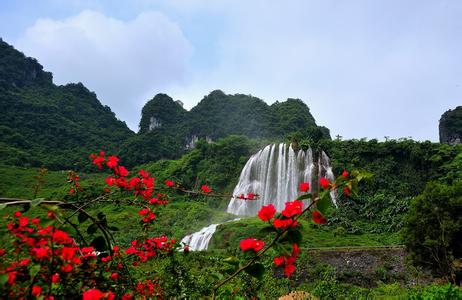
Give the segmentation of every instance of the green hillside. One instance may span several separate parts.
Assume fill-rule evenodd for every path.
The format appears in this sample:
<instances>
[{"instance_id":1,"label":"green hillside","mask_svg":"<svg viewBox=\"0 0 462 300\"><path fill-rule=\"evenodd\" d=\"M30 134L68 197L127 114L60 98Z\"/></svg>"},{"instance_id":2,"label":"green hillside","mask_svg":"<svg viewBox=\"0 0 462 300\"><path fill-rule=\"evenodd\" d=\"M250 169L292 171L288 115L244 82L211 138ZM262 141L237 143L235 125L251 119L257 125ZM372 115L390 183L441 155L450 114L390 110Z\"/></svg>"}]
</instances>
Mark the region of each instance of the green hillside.
<instances>
[{"instance_id":1,"label":"green hillside","mask_svg":"<svg viewBox=\"0 0 462 300\"><path fill-rule=\"evenodd\" d=\"M306 104L299 99L289 99L284 102L276 102L270 106L259 98L244 94L227 95L219 90L215 90L205 97L194 107L190 111L186 111L179 103L167 95L159 93L143 107L139 134L128 141L123 148L121 155L127 157L129 166L161 159L174 159L179 157L188 150L194 147L199 139L214 141L232 135L239 135L259 139L265 139L271 141L282 141L292 134L297 133L301 136L310 136L312 131L319 128L324 138L330 138L329 129L317 126L315 120Z\"/></svg>"},{"instance_id":2,"label":"green hillside","mask_svg":"<svg viewBox=\"0 0 462 300\"><path fill-rule=\"evenodd\" d=\"M102 149L113 152L118 151L123 141L134 135L124 122L118 120L109 107L101 104L94 93L85 88L81 83L62 86L57 86L52 83L52 77L51 73L43 71L43 67L34 59L27 57L0 39L0 108L2 115L0 122L0 160L3 164L38 167L43 165L52 169L80 168L86 164L89 153Z\"/></svg>"}]
</instances>

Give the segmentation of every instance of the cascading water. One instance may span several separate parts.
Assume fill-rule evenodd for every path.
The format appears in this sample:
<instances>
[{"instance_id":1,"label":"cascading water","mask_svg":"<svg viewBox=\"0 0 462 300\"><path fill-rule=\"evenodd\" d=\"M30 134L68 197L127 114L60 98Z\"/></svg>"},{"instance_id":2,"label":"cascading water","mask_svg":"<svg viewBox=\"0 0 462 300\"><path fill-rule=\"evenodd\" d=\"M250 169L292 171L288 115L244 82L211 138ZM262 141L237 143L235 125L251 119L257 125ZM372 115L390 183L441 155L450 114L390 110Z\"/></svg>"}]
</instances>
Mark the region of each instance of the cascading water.
<instances>
[{"instance_id":1,"label":"cascading water","mask_svg":"<svg viewBox=\"0 0 462 300\"><path fill-rule=\"evenodd\" d=\"M182 239L180 243L189 246L189 251L200 251L207 250L210 241L217 228L220 224L212 224L203 228L199 231L186 236ZM237 218L226 222L230 222L239 220L241 219Z\"/></svg>"},{"instance_id":2,"label":"cascading water","mask_svg":"<svg viewBox=\"0 0 462 300\"><path fill-rule=\"evenodd\" d=\"M255 154L248 160L241 173L238 183L233 192L234 196L251 193L261 195L259 200L246 201L236 198L232 198L228 206L227 212L237 215L256 215L260 208L265 205L273 204L278 211L284 210L285 202L294 200L301 194L298 189L299 183L306 182L311 182L312 175L314 168L313 157L311 149L294 151L291 145L281 143L277 144L269 145ZM333 180L334 176L331 168L329 159L323 151L319 158L319 176ZM332 191L331 196L335 204L335 195Z\"/></svg>"},{"instance_id":3,"label":"cascading water","mask_svg":"<svg viewBox=\"0 0 462 300\"><path fill-rule=\"evenodd\" d=\"M236 198L232 198L228 206L227 212L237 215L242 215L255 216L263 205L273 204L278 211L284 210L285 202L294 200L301 194L299 191L299 184L303 182L312 182L312 176L315 166L311 149L294 151L290 144L277 144L269 145L255 154L249 159L241 172L239 181L233 192L235 196L252 193L260 196L259 200L251 200L247 201ZM213 224L203 228L199 231L184 237L181 241L182 244L189 245L190 251L196 251L207 250L208 245L219 224ZM323 151L318 160L318 171L319 177L325 177L331 181L334 177L329 159ZM331 191L331 197L335 205L335 192ZM240 220L236 219L231 221Z\"/></svg>"},{"instance_id":4,"label":"cascading water","mask_svg":"<svg viewBox=\"0 0 462 300\"><path fill-rule=\"evenodd\" d=\"M219 224L212 224L208 226L201 229L201 230L190 235L185 236L181 241L181 244L188 245L189 245L189 249L192 251L199 251L206 250L211 239L216 229Z\"/></svg>"}]
</instances>

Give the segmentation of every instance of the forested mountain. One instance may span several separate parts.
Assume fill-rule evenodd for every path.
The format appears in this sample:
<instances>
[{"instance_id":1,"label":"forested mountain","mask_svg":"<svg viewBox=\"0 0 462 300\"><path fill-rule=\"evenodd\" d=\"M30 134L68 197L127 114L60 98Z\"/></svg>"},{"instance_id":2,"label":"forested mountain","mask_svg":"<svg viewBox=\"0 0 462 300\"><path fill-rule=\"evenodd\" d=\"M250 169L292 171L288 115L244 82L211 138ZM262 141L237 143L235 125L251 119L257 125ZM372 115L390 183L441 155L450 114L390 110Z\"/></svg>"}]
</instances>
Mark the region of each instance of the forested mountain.
<instances>
[{"instance_id":1,"label":"forested mountain","mask_svg":"<svg viewBox=\"0 0 462 300\"><path fill-rule=\"evenodd\" d=\"M281 141L289 135L297 132L302 136L309 136L314 129L319 129L325 138L330 138L329 129L317 125L306 104L298 99L289 99L284 102L276 102L270 106L259 98L244 94L227 95L219 90L215 90L201 100L195 107L188 111L183 108L181 103L164 94L158 94L143 107L139 135L128 141L123 150L122 156L127 157L130 165L142 163L163 158L176 158L187 150L193 148L199 139L214 141L232 135L239 135L271 141Z\"/></svg>"},{"instance_id":2,"label":"forested mountain","mask_svg":"<svg viewBox=\"0 0 462 300\"><path fill-rule=\"evenodd\" d=\"M75 168L82 163L86 164L90 152L102 149L114 152L119 150L121 143L135 134L123 122L119 121L109 107L101 104L95 94L91 92L80 83L61 86L54 85L52 81L52 74L44 71L42 66L34 59L27 57L0 39L0 110L2 114L0 121L0 161L5 164L11 164L23 166L45 166L53 169L64 168Z\"/></svg>"},{"instance_id":3,"label":"forested mountain","mask_svg":"<svg viewBox=\"0 0 462 300\"><path fill-rule=\"evenodd\" d=\"M454 109L446 111L442 116L440 120L439 126L440 142L450 144L462 144L462 106L459 106Z\"/></svg>"},{"instance_id":4,"label":"forested mountain","mask_svg":"<svg viewBox=\"0 0 462 300\"><path fill-rule=\"evenodd\" d=\"M271 141L281 141L295 132L300 136L309 136L314 129L330 139L329 130L324 127L318 127L306 104L297 98L269 105L259 98L242 94L228 95L217 89L205 97L190 111L185 110L181 103L164 94L158 94L143 107L138 134L133 133L124 122L118 120L108 106L103 106L94 93L90 91L81 83L58 86L52 83L52 73L44 71L42 66L33 58L27 57L0 39L0 108L3 113L0 123L1 136L0 141L0 160L3 164L23 166L45 166L51 169L81 168L90 153L101 149L124 157L129 166L145 163L153 160L178 158L188 150L195 147L200 138L210 141L233 135L238 135Z\"/></svg>"}]
</instances>

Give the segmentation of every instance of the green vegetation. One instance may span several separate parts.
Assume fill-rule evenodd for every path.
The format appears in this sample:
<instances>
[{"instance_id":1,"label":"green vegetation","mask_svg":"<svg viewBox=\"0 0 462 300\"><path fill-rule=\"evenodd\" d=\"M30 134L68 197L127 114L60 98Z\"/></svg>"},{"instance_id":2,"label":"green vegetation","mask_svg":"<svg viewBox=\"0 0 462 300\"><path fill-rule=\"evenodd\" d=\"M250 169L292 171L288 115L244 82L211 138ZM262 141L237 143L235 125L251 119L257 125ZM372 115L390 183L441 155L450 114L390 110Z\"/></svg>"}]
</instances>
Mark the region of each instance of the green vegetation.
<instances>
[{"instance_id":1,"label":"green vegetation","mask_svg":"<svg viewBox=\"0 0 462 300\"><path fill-rule=\"evenodd\" d=\"M197 139L217 140L232 135L241 135L249 138L281 141L295 132L300 131L309 136L313 129L318 128L313 117L305 103L298 99L289 99L282 103L277 102L270 106L260 99L252 96L240 94L227 95L217 89L205 97L189 112L183 109L181 105L165 94L158 94L144 106L140 123L140 133L126 142L121 153L121 157L127 157L127 165L132 166L162 159L174 159L179 157L194 145ZM328 128L320 127L324 137L330 138Z\"/></svg>"},{"instance_id":2,"label":"green vegetation","mask_svg":"<svg viewBox=\"0 0 462 300\"><path fill-rule=\"evenodd\" d=\"M68 171L51 171L47 170L42 179L43 182L35 189L38 180L40 169L36 168L32 168L5 166L0 166L0 197L17 198L29 199L38 198L44 198L52 200L61 200L69 198L69 186L67 182ZM87 192L88 197L99 194L103 189L104 174L81 174L82 185Z\"/></svg>"},{"instance_id":3,"label":"green vegetation","mask_svg":"<svg viewBox=\"0 0 462 300\"><path fill-rule=\"evenodd\" d=\"M237 182L241 171L250 156L259 150L267 142L263 141L252 140L244 136L227 136L229 137L210 143L203 141L199 141L196 148L192 150L177 160L162 160L138 166L156 175L159 180L171 179L181 183L187 187L199 186L202 184L208 184L216 190L223 192L231 192Z\"/></svg>"},{"instance_id":4,"label":"green vegetation","mask_svg":"<svg viewBox=\"0 0 462 300\"><path fill-rule=\"evenodd\" d=\"M429 183L422 194L413 199L405 224L405 228L403 232L403 238L404 242L408 248L412 259L417 265L421 265L434 271L435 275L447 277L451 281L455 280L454 258L462 258L462 241L460 237L462 236L462 182L460 181L450 186L434 182Z\"/></svg>"},{"instance_id":5,"label":"green vegetation","mask_svg":"<svg viewBox=\"0 0 462 300\"><path fill-rule=\"evenodd\" d=\"M52 83L51 74L42 70L42 66L34 59L26 57L21 53L0 39L0 110L2 114L0 121L0 160L2 164L39 167L44 166L51 169L81 169L86 166L89 153L93 151L105 150L113 152L118 151L120 144L133 134L124 123L116 119L110 108L101 104L93 93L84 87L81 83L62 86L57 86Z\"/></svg>"},{"instance_id":6,"label":"green vegetation","mask_svg":"<svg viewBox=\"0 0 462 300\"><path fill-rule=\"evenodd\" d=\"M427 142L417 142L405 139L400 141L390 140L385 142L356 140L340 141L323 141L321 148L330 156L334 174L340 174L344 169L349 170L359 169L374 174L372 180L362 185L360 195L348 198L342 196L339 200L340 206L330 220L332 224L343 227L349 232L353 233L358 232L396 232L401 229L412 198L420 194L424 189L427 182L431 180L437 180L443 182L451 182L461 175L461 161L462 147L445 145Z\"/></svg>"},{"instance_id":7,"label":"green vegetation","mask_svg":"<svg viewBox=\"0 0 462 300\"><path fill-rule=\"evenodd\" d=\"M399 235L396 233L388 234L390 233L371 233L367 232L362 234L356 234L348 233L333 227L321 226L315 224L310 221L301 221L303 239L299 247L311 248L322 247L375 246L386 246L399 244ZM209 247L211 249L226 249L230 251L238 249L239 241L250 236L259 239L263 239L268 236L268 232L264 229L268 226L259 219L254 217L250 217L237 221L230 222L220 225L213 237Z\"/></svg>"}]
</instances>

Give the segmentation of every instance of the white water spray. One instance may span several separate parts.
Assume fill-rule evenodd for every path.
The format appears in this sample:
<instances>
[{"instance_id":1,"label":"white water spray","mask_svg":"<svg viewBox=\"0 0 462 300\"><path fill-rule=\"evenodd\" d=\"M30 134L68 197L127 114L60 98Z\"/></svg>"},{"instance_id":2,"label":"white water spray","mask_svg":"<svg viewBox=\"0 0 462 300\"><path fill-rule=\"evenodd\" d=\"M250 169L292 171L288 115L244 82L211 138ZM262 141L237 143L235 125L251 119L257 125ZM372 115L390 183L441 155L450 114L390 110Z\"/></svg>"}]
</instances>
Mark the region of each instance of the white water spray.
<instances>
[{"instance_id":1,"label":"white water spray","mask_svg":"<svg viewBox=\"0 0 462 300\"><path fill-rule=\"evenodd\" d=\"M270 204L274 205L277 211L284 210L285 202L294 200L301 195L299 188L299 184L303 182L311 182L312 173L314 166L311 148L306 151L300 150L296 152L289 144L278 144L269 145L255 154L248 160L241 173L239 181L234 190L233 195L238 196L238 195L251 193L260 195L259 200L246 201L236 198L232 198L228 206L227 212L237 215L256 215L262 206ZM325 177L330 180L334 179L329 159L326 154L322 152L319 159L319 177ZM331 195L335 204L335 195L332 191Z\"/></svg>"},{"instance_id":2,"label":"white water spray","mask_svg":"<svg viewBox=\"0 0 462 300\"><path fill-rule=\"evenodd\" d=\"M207 250L209 244L211 239L217 228L220 224L212 224L203 228L199 231L186 236L182 239L180 243L189 246L189 251L200 251ZM237 218L226 222L230 222L239 220L241 219Z\"/></svg>"}]
</instances>

